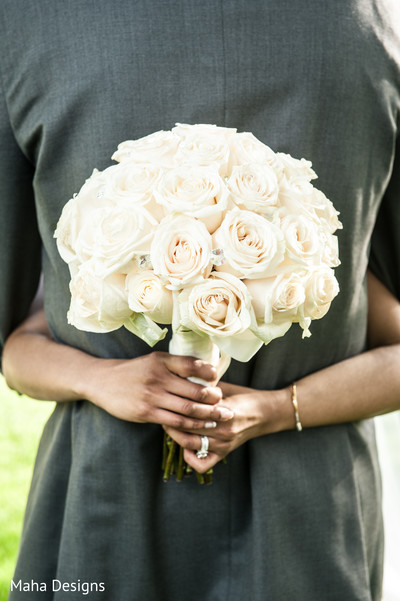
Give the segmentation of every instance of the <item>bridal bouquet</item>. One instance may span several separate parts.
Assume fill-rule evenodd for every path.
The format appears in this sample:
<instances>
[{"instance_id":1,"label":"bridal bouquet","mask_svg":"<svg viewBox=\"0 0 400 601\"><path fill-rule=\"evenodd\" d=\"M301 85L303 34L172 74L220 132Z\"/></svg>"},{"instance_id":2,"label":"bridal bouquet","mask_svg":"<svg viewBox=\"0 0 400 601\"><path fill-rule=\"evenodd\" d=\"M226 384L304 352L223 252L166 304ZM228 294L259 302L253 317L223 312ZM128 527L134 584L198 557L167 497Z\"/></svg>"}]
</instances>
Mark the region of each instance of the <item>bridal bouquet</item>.
<instances>
[{"instance_id":1,"label":"bridal bouquet","mask_svg":"<svg viewBox=\"0 0 400 601\"><path fill-rule=\"evenodd\" d=\"M170 131L160 131L140 139L121 143L112 157L117 163L102 171L94 170L79 192L64 207L55 234L60 255L69 264L71 301L68 322L83 331L108 332L123 326L153 346L167 335L166 324L172 324L171 353L196 356L216 364L220 377L232 358L246 362L264 345L285 334L294 323L299 323L303 336L310 336L310 321L324 317L339 289L333 270L339 263L336 230L342 226L332 203L311 182L317 177L309 161L271 150L251 133L239 133L234 129L202 124L196 125L178 124Z\"/></svg>"}]
</instances>

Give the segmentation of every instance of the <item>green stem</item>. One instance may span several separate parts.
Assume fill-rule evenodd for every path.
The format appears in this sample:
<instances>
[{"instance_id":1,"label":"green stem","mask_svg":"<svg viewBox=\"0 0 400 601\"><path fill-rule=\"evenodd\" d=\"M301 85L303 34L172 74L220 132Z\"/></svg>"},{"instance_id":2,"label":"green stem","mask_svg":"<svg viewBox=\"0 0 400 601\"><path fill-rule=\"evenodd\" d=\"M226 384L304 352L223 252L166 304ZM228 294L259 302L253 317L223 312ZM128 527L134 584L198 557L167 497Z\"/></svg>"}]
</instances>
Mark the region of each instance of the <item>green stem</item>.
<instances>
[{"instance_id":1,"label":"green stem","mask_svg":"<svg viewBox=\"0 0 400 601\"><path fill-rule=\"evenodd\" d=\"M168 481L172 471L172 468L173 462L176 446L177 443L173 440L172 439L168 441L169 451L164 471L163 477L163 481L166 482Z\"/></svg>"},{"instance_id":2,"label":"green stem","mask_svg":"<svg viewBox=\"0 0 400 601\"><path fill-rule=\"evenodd\" d=\"M213 470L211 469L207 471L204 476L204 480L206 484L212 484L213 476Z\"/></svg>"},{"instance_id":3,"label":"green stem","mask_svg":"<svg viewBox=\"0 0 400 601\"><path fill-rule=\"evenodd\" d=\"M163 445L162 465L162 471L166 470L165 469L168 455L168 436L166 432L164 430Z\"/></svg>"},{"instance_id":4,"label":"green stem","mask_svg":"<svg viewBox=\"0 0 400 601\"><path fill-rule=\"evenodd\" d=\"M179 455L177 471L176 479L178 482L182 481L184 472L184 459L183 455L184 451L183 447L179 447Z\"/></svg>"},{"instance_id":5,"label":"green stem","mask_svg":"<svg viewBox=\"0 0 400 601\"><path fill-rule=\"evenodd\" d=\"M204 484L205 482L205 480L204 475L197 472L194 473L196 473L196 477L199 484Z\"/></svg>"}]
</instances>

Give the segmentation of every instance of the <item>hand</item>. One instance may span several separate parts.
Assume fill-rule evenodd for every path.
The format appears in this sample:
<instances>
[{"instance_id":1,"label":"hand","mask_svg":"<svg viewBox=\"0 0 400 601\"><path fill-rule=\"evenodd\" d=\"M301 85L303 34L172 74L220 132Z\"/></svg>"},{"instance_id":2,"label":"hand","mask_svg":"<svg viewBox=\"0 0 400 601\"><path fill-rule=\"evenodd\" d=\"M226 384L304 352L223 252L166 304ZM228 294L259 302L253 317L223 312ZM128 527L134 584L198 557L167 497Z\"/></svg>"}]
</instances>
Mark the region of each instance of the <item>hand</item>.
<instances>
[{"instance_id":1,"label":"hand","mask_svg":"<svg viewBox=\"0 0 400 601\"><path fill-rule=\"evenodd\" d=\"M204 473L235 449L248 440L269 433L275 432L285 428L284 424L294 426L288 390L272 391L261 391L220 382L220 387L223 393L223 398L216 407L223 405L234 413L231 420L220 423L212 430L193 431L168 426L164 426L165 431L180 445L184 448L184 459L193 469L200 473ZM204 434L209 437L209 452L206 458L200 459L195 455L201 446L201 438Z\"/></svg>"},{"instance_id":2,"label":"hand","mask_svg":"<svg viewBox=\"0 0 400 601\"><path fill-rule=\"evenodd\" d=\"M211 383L216 380L216 369L209 364L191 357L183 357L160 352L154 352L147 355L129 360L107 360L93 358L93 367L85 381L85 397L114 416L124 420L142 423L148 422L189 431L209 431L215 428L218 421L231 417L231 413L226 411L219 403L223 394L219 387L210 385L206 386L188 381L187 377L197 377Z\"/></svg>"}]
</instances>

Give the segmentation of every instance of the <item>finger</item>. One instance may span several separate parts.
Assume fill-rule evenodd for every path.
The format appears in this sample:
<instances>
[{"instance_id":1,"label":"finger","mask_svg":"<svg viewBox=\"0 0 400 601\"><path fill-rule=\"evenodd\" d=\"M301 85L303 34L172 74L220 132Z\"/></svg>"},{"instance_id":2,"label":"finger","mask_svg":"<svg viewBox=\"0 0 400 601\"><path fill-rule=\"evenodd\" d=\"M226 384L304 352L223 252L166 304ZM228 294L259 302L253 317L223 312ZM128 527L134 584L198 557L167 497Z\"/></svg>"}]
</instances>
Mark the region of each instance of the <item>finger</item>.
<instances>
[{"instance_id":1,"label":"finger","mask_svg":"<svg viewBox=\"0 0 400 601\"><path fill-rule=\"evenodd\" d=\"M202 446L202 437L205 435L194 433L189 433L169 426L165 426L164 429L167 433L172 438L182 447L196 453L196 452L200 450ZM219 441L215 440L208 431L207 435L208 441L208 452L215 452L219 454L221 450L225 445ZM223 452L225 453L225 447Z\"/></svg>"},{"instance_id":2,"label":"finger","mask_svg":"<svg viewBox=\"0 0 400 601\"><path fill-rule=\"evenodd\" d=\"M199 458L196 453L201 447L201 436L194 434L190 434L174 429L175 428L164 427L164 429L178 444L184 448L184 460L196 471L200 473L204 473L210 469L224 457L228 454L228 450L216 452L211 449L215 446L215 442L212 437L208 437L209 441L208 455L204 458Z\"/></svg>"},{"instance_id":3,"label":"finger","mask_svg":"<svg viewBox=\"0 0 400 601\"><path fill-rule=\"evenodd\" d=\"M212 468L219 462L224 458L218 454L213 452L209 452L206 458L201 459L197 457L196 453L188 449L184 449L184 458L185 462L197 472L200 473L205 473Z\"/></svg>"},{"instance_id":4,"label":"finger","mask_svg":"<svg viewBox=\"0 0 400 601\"><path fill-rule=\"evenodd\" d=\"M164 427L164 429L171 438L173 438L178 444L186 449L189 449L196 452L200 449L202 445L201 436L198 434L194 434L171 427ZM209 436L209 448L210 450L211 439Z\"/></svg>"},{"instance_id":5,"label":"finger","mask_svg":"<svg viewBox=\"0 0 400 601\"><path fill-rule=\"evenodd\" d=\"M162 425L166 431L170 429L178 431L189 431L194 432L199 431L209 432L217 426L217 422L211 419L207 419L201 420L183 416L177 413L175 413L169 410L157 407L152 409L146 417L145 421Z\"/></svg>"},{"instance_id":6,"label":"finger","mask_svg":"<svg viewBox=\"0 0 400 601\"><path fill-rule=\"evenodd\" d=\"M218 404L219 405L210 405L201 403L197 403L187 399L166 393L157 398L157 403L153 403L153 404L178 414L185 417L190 417L197 420L201 420L219 422L226 422L232 420L234 413L231 409ZM188 430L185 426L178 426L182 429ZM197 424L195 429L198 429Z\"/></svg>"},{"instance_id":7,"label":"finger","mask_svg":"<svg viewBox=\"0 0 400 601\"><path fill-rule=\"evenodd\" d=\"M184 417L188 417L197 420L202 420L205 422L222 422L232 418L234 414L230 409L219 405L211 405L193 402L192 400L183 398L179 396L173 395L165 391L155 399L150 399L150 404L156 407L160 407ZM177 427L188 430L186 422L182 425ZM195 429L198 429L198 424ZM212 427L208 425L207 428Z\"/></svg>"},{"instance_id":8,"label":"finger","mask_svg":"<svg viewBox=\"0 0 400 601\"><path fill-rule=\"evenodd\" d=\"M215 386L206 386L183 379L171 373L165 384L166 389L173 394L190 399L199 403L212 404L218 403L222 398L222 392L220 388Z\"/></svg>"},{"instance_id":9,"label":"finger","mask_svg":"<svg viewBox=\"0 0 400 601\"><path fill-rule=\"evenodd\" d=\"M194 357L186 356L182 356L167 354L164 359L164 363L169 370L182 378L196 377L210 382L216 380L217 376L216 368L209 363Z\"/></svg>"}]
</instances>

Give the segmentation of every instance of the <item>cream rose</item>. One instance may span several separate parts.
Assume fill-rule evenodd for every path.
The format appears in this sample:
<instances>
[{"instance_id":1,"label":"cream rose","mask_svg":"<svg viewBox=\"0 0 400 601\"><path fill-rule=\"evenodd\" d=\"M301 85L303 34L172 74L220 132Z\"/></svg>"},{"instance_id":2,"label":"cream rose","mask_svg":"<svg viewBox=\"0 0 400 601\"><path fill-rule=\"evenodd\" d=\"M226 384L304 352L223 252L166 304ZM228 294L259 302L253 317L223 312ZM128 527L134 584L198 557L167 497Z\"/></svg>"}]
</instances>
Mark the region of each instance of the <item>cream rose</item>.
<instances>
[{"instance_id":1,"label":"cream rose","mask_svg":"<svg viewBox=\"0 0 400 601\"><path fill-rule=\"evenodd\" d=\"M321 230L313 220L304 215L295 215L289 214L282 219L281 224L281 229L285 238L287 254L292 261L303 264L320 263L323 250L323 238L321 234Z\"/></svg>"},{"instance_id":2,"label":"cream rose","mask_svg":"<svg viewBox=\"0 0 400 601\"><path fill-rule=\"evenodd\" d=\"M298 159L294 158L289 154L278 152L277 155L277 160L281 163L283 170L285 176L289 179L303 179L308 182L312 180L318 178L315 172L312 168L312 163L304 158Z\"/></svg>"},{"instance_id":3,"label":"cream rose","mask_svg":"<svg viewBox=\"0 0 400 601\"><path fill-rule=\"evenodd\" d=\"M177 161L182 164L207 166L210 165L216 165L221 176L224 177L227 175L230 156L230 151L228 141L229 137L232 136L235 130L231 130L210 125L200 125L194 126L180 125L172 130L179 135L182 139L177 156Z\"/></svg>"},{"instance_id":4,"label":"cream rose","mask_svg":"<svg viewBox=\"0 0 400 601\"><path fill-rule=\"evenodd\" d=\"M214 266L216 270L230 273L240 278L255 278L266 277L272 274L284 258L285 245L282 233L278 227L263 217L250 211L242 211L237 208L227 213L220 227L213 235L213 249L222 249L225 260L223 264Z\"/></svg>"},{"instance_id":5,"label":"cream rose","mask_svg":"<svg viewBox=\"0 0 400 601\"><path fill-rule=\"evenodd\" d=\"M275 277L265 278L254 280L244 280L244 283L249 291L257 320L269 323L277 319L280 319L279 314L292 321L296 317L299 307L303 305L305 300L304 272L299 273L295 272L291 273L284 273Z\"/></svg>"},{"instance_id":6,"label":"cream rose","mask_svg":"<svg viewBox=\"0 0 400 601\"><path fill-rule=\"evenodd\" d=\"M241 361L248 361L263 344L249 329L255 320L250 297L246 287L238 278L226 273L212 274L205 282L183 290L178 297L181 324L190 330L207 335L227 355Z\"/></svg>"},{"instance_id":7,"label":"cream rose","mask_svg":"<svg viewBox=\"0 0 400 601\"><path fill-rule=\"evenodd\" d=\"M324 193L316 188L314 188L312 196L307 198L309 204L304 208L312 210L323 227L325 227L330 233L334 233L338 229L342 229L343 226L338 217L339 213L334 207L332 202L326 197Z\"/></svg>"},{"instance_id":8,"label":"cream rose","mask_svg":"<svg viewBox=\"0 0 400 601\"><path fill-rule=\"evenodd\" d=\"M321 263L327 266L332 268L336 267L340 265L339 254L338 239L336 235L330 234L327 230L322 230L320 234L322 242L322 248Z\"/></svg>"},{"instance_id":9,"label":"cream rose","mask_svg":"<svg viewBox=\"0 0 400 601\"><path fill-rule=\"evenodd\" d=\"M76 247L78 237L85 223L91 221L93 212L103 207L112 206L112 201L104 195L105 181L104 173L95 169L77 194L65 204L63 209L54 234L57 242L58 251L65 262L70 263L77 260L77 254Z\"/></svg>"},{"instance_id":10,"label":"cream rose","mask_svg":"<svg viewBox=\"0 0 400 601\"><path fill-rule=\"evenodd\" d=\"M303 336L310 335L308 328L312 319L304 317L304 303L305 299L304 272L298 273L281 274L276 277L254 280L244 280L250 294L257 322L257 326L253 328L253 332L267 344L276 338L283 336L290 328L294 322L299 322L303 330Z\"/></svg>"},{"instance_id":11,"label":"cream rose","mask_svg":"<svg viewBox=\"0 0 400 601\"><path fill-rule=\"evenodd\" d=\"M250 210L265 215L269 215L278 207L278 192L279 190L277 178L274 169L267 164L251 163L233 167L231 175L227 183L228 188L236 205L240 208Z\"/></svg>"},{"instance_id":12,"label":"cream rose","mask_svg":"<svg viewBox=\"0 0 400 601\"><path fill-rule=\"evenodd\" d=\"M304 315L313 319L320 319L327 313L333 300L339 292L339 285L332 269L322 266L309 271L305 286L305 292Z\"/></svg>"},{"instance_id":13,"label":"cream rose","mask_svg":"<svg viewBox=\"0 0 400 601\"><path fill-rule=\"evenodd\" d=\"M116 161L121 162L128 160L138 163L151 163L163 167L170 168L176 165L175 157L181 139L171 131L165 131L161 130L144 137L134 140L127 140L118 145L117 151L112 155L112 159Z\"/></svg>"},{"instance_id":14,"label":"cream rose","mask_svg":"<svg viewBox=\"0 0 400 601\"><path fill-rule=\"evenodd\" d=\"M169 215L163 219L156 231L155 237L151 246L150 257L154 272L162 278L173 289L179 289L203 280L210 274L212 267L210 259L211 253L211 237L202 221L183 215Z\"/></svg>"},{"instance_id":15,"label":"cream rose","mask_svg":"<svg viewBox=\"0 0 400 601\"><path fill-rule=\"evenodd\" d=\"M303 178L288 178L285 176L280 180L279 191L279 199L281 206L285 207L288 212L296 215L299 214L306 214L310 216L310 210L312 206L314 194L314 187L310 182Z\"/></svg>"},{"instance_id":16,"label":"cream rose","mask_svg":"<svg viewBox=\"0 0 400 601\"><path fill-rule=\"evenodd\" d=\"M277 161L277 154L269 147L256 138L251 132L241 132L232 137L229 141L231 153L231 167L249 163L255 163L266 164L273 168L278 178L282 169L281 163Z\"/></svg>"},{"instance_id":17,"label":"cream rose","mask_svg":"<svg viewBox=\"0 0 400 601\"><path fill-rule=\"evenodd\" d=\"M146 210L140 207L129 207L110 206L94 211L90 219L83 223L82 228L77 237L76 244L76 253L80 263L91 259L95 273L100 277L106 277L112 273L123 270L126 265L135 255L148 253L154 233L157 222Z\"/></svg>"},{"instance_id":18,"label":"cream rose","mask_svg":"<svg viewBox=\"0 0 400 601\"><path fill-rule=\"evenodd\" d=\"M196 218L201 219L211 234L219 226L227 206L227 198L228 194L224 183L215 166L182 166L164 173L155 191L155 196L158 203L163 206L168 214L178 212Z\"/></svg>"},{"instance_id":19,"label":"cream rose","mask_svg":"<svg viewBox=\"0 0 400 601\"><path fill-rule=\"evenodd\" d=\"M119 329L132 312L128 305L125 289L125 276L114 274L105 279L97 277L94 272L93 265L89 262L78 269L70 281L71 302L67 317L68 323L81 330L101 333Z\"/></svg>"},{"instance_id":20,"label":"cream rose","mask_svg":"<svg viewBox=\"0 0 400 601\"><path fill-rule=\"evenodd\" d=\"M320 226L332 233L343 227L338 218L339 213L335 210L331 201L319 190L314 187L310 182L303 178L298 177L284 178L280 181L279 200L282 206L290 213L297 215L302 214L306 215Z\"/></svg>"},{"instance_id":21,"label":"cream rose","mask_svg":"<svg viewBox=\"0 0 400 601\"><path fill-rule=\"evenodd\" d=\"M163 171L159 166L148 163L138 164L127 161L111 166L104 171L104 195L113 200L116 205L129 207L134 205L146 208L155 219L160 220L164 216L164 212L154 197L154 190L161 177Z\"/></svg>"},{"instance_id":22,"label":"cream rose","mask_svg":"<svg viewBox=\"0 0 400 601\"><path fill-rule=\"evenodd\" d=\"M126 288L128 295L128 303L131 310L137 313L146 313L149 318L158 323L164 324L168 324L172 322L172 318L173 300L171 291L164 287L160 278L152 270L144 270L138 273L133 272L127 275L126 280Z\"/></svg>"},{"instance_id":23,"label":"cream rose","mask_svg":"<svg viewBox=\"0 0 400 601\"><path fill-rule=\"evenodd\" d=\"M311 335L309 329L311 317L305 314L304 307L306 296L305 287L307 280L307 272L303 271L283 273L274 278L269 278L261 280L253 280L245 281L251 295L252 303L258 323L258 328L252 330L263 339L266 344L275 338L282 336L287 332L293 323L298 323L303 330L303 338Z\"/></svg>"}]
</instances>

